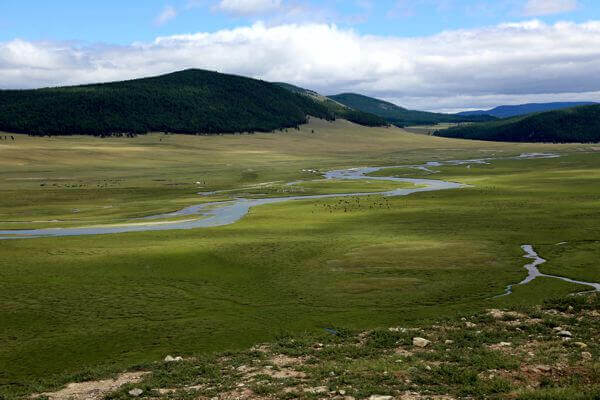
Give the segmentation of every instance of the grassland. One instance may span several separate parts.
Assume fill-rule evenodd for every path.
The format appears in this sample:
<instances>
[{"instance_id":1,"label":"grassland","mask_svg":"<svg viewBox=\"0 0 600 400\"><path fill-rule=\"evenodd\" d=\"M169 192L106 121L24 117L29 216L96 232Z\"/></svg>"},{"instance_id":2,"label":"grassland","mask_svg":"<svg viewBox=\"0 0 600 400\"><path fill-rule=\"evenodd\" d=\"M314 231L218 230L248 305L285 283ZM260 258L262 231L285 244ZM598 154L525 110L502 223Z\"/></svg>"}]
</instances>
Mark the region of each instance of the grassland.
<instances>
[{"instance_id":1,"label":"grassland","mask_svg":"<svg viewBox=\"0 0 600 400\"><path fill-rule=\"evenodd\" d=\"M31 138L18 135L15 142L0 143L0 229L114 223L228 197L229 193L198 197L197 192L236 189L231 194L276 195L281 183L319 178L314 172L347 167L410 164L426 161L514 155L537 150L564 154L560 159L504 161L482 166L443 167L434 177L468 183L472 188L389 199L389 209L375 194L354 208L340 207L336 199L291 202L255 208L240 223L220 228L99 236L0 241L0 395L10 398L164 358L166 354L195 355L241 349L285 335L319 332L328 327L358 330L401 325L412 326L444 316L450 318L494 307L528 306L582 289L577 286L545 279L518 289L513 296L492 300L508 284L524 278L521 244L532 244L548 262L543 271L600 282L600 270L594 262L599 251L600 229L596 222L600 206L600 155L592 145L533 145L463 141L412 134L395 128L361 128L345 122L314 121L300 130L287 133L209 137L152 135L135 138ZM331 187L310 182L305 189L311 193L331 192ZM422 171L396 170L395 175L417 177Z\"/></svg>"}]
</instances>

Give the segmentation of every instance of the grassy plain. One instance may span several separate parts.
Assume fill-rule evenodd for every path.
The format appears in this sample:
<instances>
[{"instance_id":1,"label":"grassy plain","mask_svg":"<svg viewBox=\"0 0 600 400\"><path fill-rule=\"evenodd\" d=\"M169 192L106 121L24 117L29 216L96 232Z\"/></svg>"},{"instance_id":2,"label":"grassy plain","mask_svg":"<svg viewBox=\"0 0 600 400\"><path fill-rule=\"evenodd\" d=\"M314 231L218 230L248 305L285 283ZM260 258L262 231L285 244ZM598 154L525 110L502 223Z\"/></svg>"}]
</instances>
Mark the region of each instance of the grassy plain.
<instances>
[{"instance_id":1,"label":"grassy plain","mask_svg":"<svg viewBox=\"0 0 600 400\"><path fill-rule=\"evenodd\" d=\"M539 304L545 299L579 291L583 288L557 281L537 282L503 299L492 299L508 285L524 278L521 244L533 244L542 257L548 258L547 271L600 282L600 267L594 263L599 252L600 228L596 222L600 211L600 156L591 145L536 145L463 141L412 134L395 128L363 128L344 122L313 121L308 125L288 133L208 137L151 135L134 138L97 139L86 137L46 138L16 137L17 141L0 143L0 229L82 225L121 222L234 195L280 195L281 183L319 178L314 172L348 167L410 164L428 161L515 155L531 151L560 152L562 159L503 161L484 166L443 167L434 177L468 183L470 188L389 199L389 208L377 194L349 207L338 199L298 201L258 207L236 224L218 228L97 236L0 241L0 396L11 397L163 358L167 354L191 355L243 348L287 334L318 331L331 326L358 329L416 323L441 317L453 317L491 307ZM306 183L309 193L331 192L330 184ZM397 169L394 174L419 177L423 171ZM199 196L196 192L232 190L215 196Z\"/></svg>"}]
</instances>

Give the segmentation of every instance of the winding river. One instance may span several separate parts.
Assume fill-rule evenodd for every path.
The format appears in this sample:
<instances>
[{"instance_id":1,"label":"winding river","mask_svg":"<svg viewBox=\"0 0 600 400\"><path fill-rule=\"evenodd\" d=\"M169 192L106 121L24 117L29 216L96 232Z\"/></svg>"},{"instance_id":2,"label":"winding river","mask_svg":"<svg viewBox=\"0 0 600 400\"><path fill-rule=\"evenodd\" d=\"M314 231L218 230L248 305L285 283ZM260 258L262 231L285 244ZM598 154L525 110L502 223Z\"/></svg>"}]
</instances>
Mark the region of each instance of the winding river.
<instances>
[{"instance_id":1,"label":"winding river","mask_svg":"<svg viewBox=\"0 0 600 400\"><path fill-rule=\"evenodd\" d=\"M391 176L368 176L375 172L387 169L404 168L421 170L433 174L438 173L432 167L464 165L468 168L477 164L488 164L494 160L555 158L560 156L554 154L540 153L527 153L516 157L504 158L490 158L433 162L417 165L408 165L381 167L366 167L329 171L322 176L326 180L379 180L414 184L413 188L401 188L384 192L362 192L339 194L296 196L252 199L238 198L228 201L206 203L192 206L171 213L149 216L139 219L139 223L118 225L65 228L53 228L22 230L0 230L0 239L26 239L46 237L58 237L109 234L148 231L159 231L215 227L233 224L245 216L252 207L289 201L377 195L388 196L406 196L414 193L429 192L462 188L468 186L460 183L432 179L402 178ZM539 277L546 277L558 279L568 282L592 287L595 291L600 291L600 283L589 283L541 273L537 267L546 262L535 251L531 245L524 245L525 257L533 259L532 263L525 265L529 275L520 283L508 286L505 293L497 297L510 295L514 286L526 284ZM165 219L188 216L193 218L182 221L159 221ZM296 185L304 181L289 182L288 185ZM203 195L218 193L199 193Z\"/></svg>"},{"instance_id":2,"label":"winding river","mask_svg":"<svg viewBox=\"0 0 600 400\"><path fill-rule=\"evenodd\" d=\"M216 227L233 224L245 216L252 207L298 200L304 200L375 195L390 196L404 196L416 193L437 191L462 188L468 186L460 183L431 179L401 178L390 176L368 176L369 174L386 169L403 168L423 170L433 174L437 172L431 168L444 166L487 164L494 160L555 158L560 156L555 154L539 153L527 153L516 157L504 158L489 158L465 160L438 161L417 165L406 165L382 167L365 167L331 171L324 174L323 178L327 180L372 180L389 181L414 184L415 188L401 188L384 192L362 192L339 194L317 195L251 199L239 198L230 201L212 202L187 207L181 210L165 214L148 216L133 224L62 228L50 228L23 230L0 230L0 239L26 239L46 237L58 237L125 233L129 232L158 231L205 228L210 227ZM197 217L188 220L155 222L162 219L174 218L183 216ZM294 185L303 182L298 180L287 185Z\"/></svg>"}]
</instances>

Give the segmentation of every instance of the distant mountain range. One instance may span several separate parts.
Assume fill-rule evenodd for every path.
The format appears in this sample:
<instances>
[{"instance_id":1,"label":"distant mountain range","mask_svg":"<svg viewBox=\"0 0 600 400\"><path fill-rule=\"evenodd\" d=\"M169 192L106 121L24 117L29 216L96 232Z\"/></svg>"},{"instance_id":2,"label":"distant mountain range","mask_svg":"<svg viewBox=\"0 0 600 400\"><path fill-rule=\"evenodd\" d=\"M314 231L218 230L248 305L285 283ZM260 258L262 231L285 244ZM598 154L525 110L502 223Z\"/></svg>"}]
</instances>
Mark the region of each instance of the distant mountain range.
<instances>
[{"instance_id":1,"label":"distant mountain range","mask_svg":"<svg viewBox=\"0 0 600 400\"><path fill-rule=\"evenodd\" d=\"M245 77L195 69L191 69L160 76L119 82L30 90L0 90L0 131L41 135L62 135L85 134L91 135L134 134L157 131L196 134L210 134L244 132L265 132L294 127L307 122L309 116L332 121L340 117L364 126L386 126L390 124L401 126L468 122L472 124L447 130L439 135L492 140L541 141L562 141L595 140L595 108L572 109L561 114L535 114L529 118L520 118L497 121L496 116L535 112L549 108L556 108L589 103L554 103L499 107L484 114L477 112L446 114L410 110L385 101L354 93L346 93L327 97L313 91L285 83L272 83Z\"/></svg>"},{"instance_id":2,"label":"distant mountain range","mask_svg":"<svg viewBox=\"0 0 600 400\"><path fill-rule=\"evenodd\" d=\"M385 101L362 95L353 93L345 93L331 96L328 98L353 109L373 114L386 119L390 123L402 127L412 125L418 125L459 122L474 122L489 121L497 118L487 115L469 115L447 114L410 110Z\"/></svg>"},{"instance_id":3,"label":"distant mountain range","mask_svg":"<svg viewBox=\"0 0 600 400\"><path fill-rule=\"evenodd\" d=\"M593 102L553 102L551 103L532 103L517 105L504 105L488 110L482 110L461 112L457 115L468 116L474 116L489 115L498 118L507 118L541 112L563 109L578 106L591 105L598 104Z\"/></svg>"},{"instance_id":4,"label":"distant mountain range","mask_svg":"<svg viewBox=\"0 0 600 400\"><path fill-rule=\"evenodd\" d=\"M579 143L592 143L600 142L600 105L590 105L537 113L489 122L464 125L435 132L435 135L444 137L496 141L526 142Z\"/></svg>"}]
</instances>

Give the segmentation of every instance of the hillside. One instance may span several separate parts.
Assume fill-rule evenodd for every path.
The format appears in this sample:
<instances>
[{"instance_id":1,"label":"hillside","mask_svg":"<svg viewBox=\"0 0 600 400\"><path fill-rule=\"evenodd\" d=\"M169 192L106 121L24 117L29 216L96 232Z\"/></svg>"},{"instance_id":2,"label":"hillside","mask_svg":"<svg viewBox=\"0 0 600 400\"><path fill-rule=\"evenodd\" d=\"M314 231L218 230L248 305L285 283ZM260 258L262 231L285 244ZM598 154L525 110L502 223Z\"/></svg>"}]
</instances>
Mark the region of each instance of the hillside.
<instances>
[{"instance_id":1,"label":"hillside","mask_svg":"<svg viewBox=\"0 0 600 400\"><path fill-rule=\"evenodd\" d=\"M591 102L554 102L552 103L532 103L517 105L504 105L488 110L469 111L458 113L458 115L467 116L490 115L499 118L507 118L540 112L550 111L580 106L598 104Z\"/></svg>"},{"instance_id":2,"label":"hillside","mask_svg":"<svg viewBox=\"0 0 600 400\"><path fill-rule=\"evenodd\" d=\"M362 111L352 108L322 95L314 91L285 83L275 83L278 85L297 94L306 96L325 106L329 111L337 117L345 119L363 126L384 126L389 125L386 119L372 113Z\"/></svg>"},{"instance_id":3,"label":"hillside","mask_svg":"<svg viewBox=\"0 0 600 400\"><path fill-rule=\"evenodd\" d=\"M386 119L388 122L401 127L412 125L434 124L448 122L465 122L488 121L494 119L494 117L488 116L463 116L448 114L435 113L405 109L394 104L384 101L366 96L352 93L345 93L328 97L335 101L351 108L376 115Z\"/></svg>"},{"instance_id":4,"label":"hillside","mask_svg":"<svg viewBox=\"0 0 600 400\"><path fill-rule=\"evenodd\" d=\"M453 138L475 139L479 140L520 142L587 143L600 141L600 105L592 105L547 112L503 120L456 127L438 131L434 135Z\"/></svg>"},{"instance_id":5,"label":"hillside","mask_svg":"<svg viewBox=\"0 0 600 400\"><path fill-rule=\"evenodd\" d=\"M276 85L258 80L202 70L192 69L155 77L120 82L31 90L0 90L0 131L41 135L70 135L75 134L106 135L116 133L145 133L153 131L164 131L178 133L221 133L267 131L297 126L306 122L307 115L328 119L334 118L327 107L304 96L292 93Z\"/></svg>"}]
</instances>

